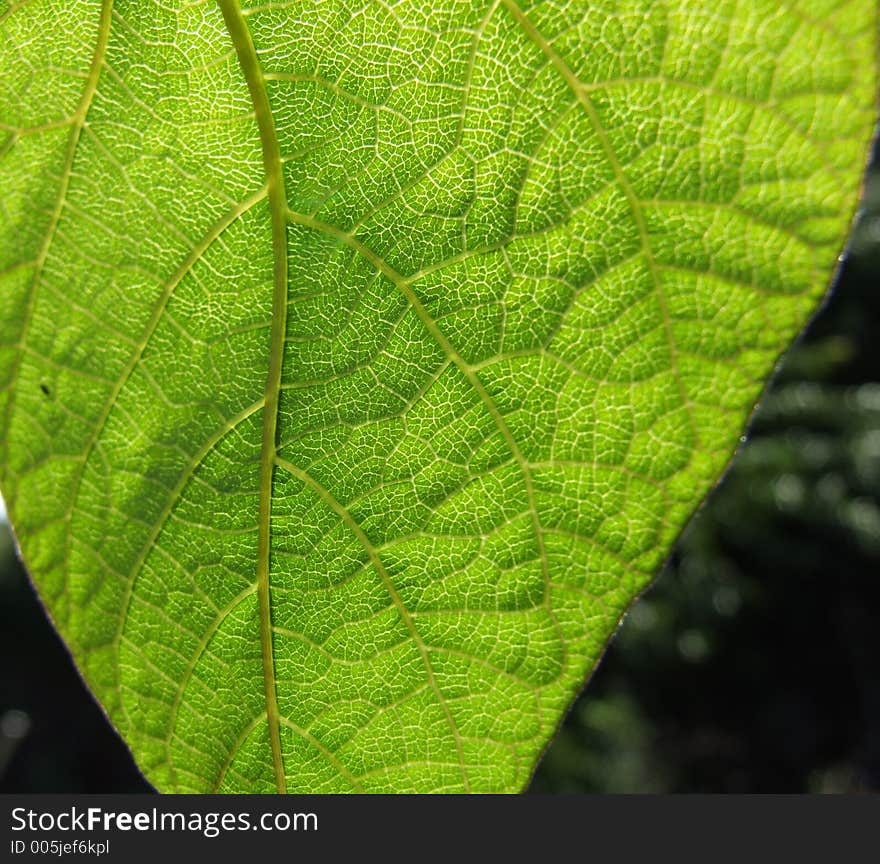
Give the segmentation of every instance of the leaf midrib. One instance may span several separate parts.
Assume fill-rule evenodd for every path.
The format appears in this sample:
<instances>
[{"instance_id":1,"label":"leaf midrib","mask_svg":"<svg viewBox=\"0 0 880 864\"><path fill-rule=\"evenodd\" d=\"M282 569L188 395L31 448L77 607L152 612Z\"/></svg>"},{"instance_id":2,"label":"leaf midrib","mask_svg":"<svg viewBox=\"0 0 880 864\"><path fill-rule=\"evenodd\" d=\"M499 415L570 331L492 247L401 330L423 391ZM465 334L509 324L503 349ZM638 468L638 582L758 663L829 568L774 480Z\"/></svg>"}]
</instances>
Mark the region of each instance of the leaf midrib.
<instances>
[{"instance_id":1,"label":"leaf midrib","mask_svg":"<svg viewBox=\"0 0 880 864\"><path fill-rule=\"evenodd\" d=\"M262 661L266 712L276 789L283 795L287 791L280 737L280 715L277 696L271 616L270 566L272 488L277 444L277 424L287 312L288 274L287 245L287 204L280 150L262 68L249 29L237 0L219 0L223 18L235 48L255 110L267 183L274 255L272 316L268 369L264 393L262 438L260 462L257 565L257 587Z\"/></svg>"},{"instance_id":2,"label":"leaf midrib","mask_svg":"<svg viewBox=\"0 0 880 864\"><path fill-rule=\"evenodd\" d=\"M247 23L237 0L219 0L224 20L236 49L254 106L261 142L272 224L274 263L274 284L269 363L264 400L264 418L260 465L257 568L261 647L266 707L276 786L279 793L287 793L280 738L280 725L286 725L316 746L314 739L281 715L278 706L274 662L270 576L272 482L276 465L282 465L318 492L354 531L369 553L374 548L360 527L342 507L306 473L277 456L277 425L287 314L288 275L287 244L287 221L297 216L287 205L280 151L264 75ZM416 642L432 690L437 698L456 743L457 756L465 792L470 790L461 737L454 719L436 680L428 652L382 563L373 551L371 556L380 578ZM418 307L417 297L405 291L409 301ZM387 274L389 267L377 267Z\"/></svg>"}]
</instances>

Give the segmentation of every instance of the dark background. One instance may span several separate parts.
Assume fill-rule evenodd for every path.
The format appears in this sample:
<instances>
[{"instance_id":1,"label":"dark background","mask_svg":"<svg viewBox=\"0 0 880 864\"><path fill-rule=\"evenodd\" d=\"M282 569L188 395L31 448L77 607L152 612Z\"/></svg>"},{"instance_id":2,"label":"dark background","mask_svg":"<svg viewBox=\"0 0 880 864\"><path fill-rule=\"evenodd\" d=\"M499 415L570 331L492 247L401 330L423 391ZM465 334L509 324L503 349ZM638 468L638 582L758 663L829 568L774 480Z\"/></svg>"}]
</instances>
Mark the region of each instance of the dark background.
<instances>
[{"instance_id":1,"label":"dark background","mask_svg":"<svg viewBox=\"0 0 880 864\"><path fill-rule=\"evenodd\" d=\"M753 419L747 440L726 476L688 526L657 581L629 613L583 697L577 701L539 767L530 789L536 792L880 792L880 167L875 153L862 208L835 290L799 342L789 351ZM127 751L85 689L67 653L52 630L17 559L4 523L0 528L0 792L148 792Z\"/></svg>"}]
</instances>

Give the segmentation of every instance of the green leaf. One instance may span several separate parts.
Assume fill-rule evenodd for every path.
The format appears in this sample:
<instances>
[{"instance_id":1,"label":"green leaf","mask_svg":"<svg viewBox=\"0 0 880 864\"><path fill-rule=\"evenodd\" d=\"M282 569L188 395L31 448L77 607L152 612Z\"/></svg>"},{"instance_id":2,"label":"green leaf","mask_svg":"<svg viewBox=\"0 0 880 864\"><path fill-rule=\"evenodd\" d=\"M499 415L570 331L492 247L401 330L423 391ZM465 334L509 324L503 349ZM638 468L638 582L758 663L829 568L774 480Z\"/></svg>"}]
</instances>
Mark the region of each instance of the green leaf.
<instances>
[{"instance_id":1,"label":"green leaf","mask_svg":"<svg viewBox=\"0 0 880 864\"><path fill-rule=\"evenodd\" d=\"M3 490L22 550L40 594L87 680L153 784L165 791L519 791L632 599L647 585L685 522L729 460L767 374L824 294L851 218L874 114L876 6L873 0L490 2L214 2L19 0L0 4L0 395Z\"/></svg>"}]
</instances>

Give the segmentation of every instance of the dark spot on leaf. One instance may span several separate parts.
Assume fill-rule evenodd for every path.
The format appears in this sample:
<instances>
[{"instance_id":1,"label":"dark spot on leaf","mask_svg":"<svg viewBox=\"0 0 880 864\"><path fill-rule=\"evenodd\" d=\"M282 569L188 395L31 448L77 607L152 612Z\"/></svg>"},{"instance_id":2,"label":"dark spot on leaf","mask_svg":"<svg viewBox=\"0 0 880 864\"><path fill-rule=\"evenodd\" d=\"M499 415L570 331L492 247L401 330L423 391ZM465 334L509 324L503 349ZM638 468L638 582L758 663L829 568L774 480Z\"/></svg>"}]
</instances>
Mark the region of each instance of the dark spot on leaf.
<instances>
[{"instance_id":1,"label":"dark spot on leaf","mask_svg":"<svg viewBox=\"0 0 880 864\"><path fill-rule=\"evenodd\" d=\"M48 386L44 383L40 383L40 388L44 395L49 396L50 394L50 390Z\"/></svg>"}]
</instances>

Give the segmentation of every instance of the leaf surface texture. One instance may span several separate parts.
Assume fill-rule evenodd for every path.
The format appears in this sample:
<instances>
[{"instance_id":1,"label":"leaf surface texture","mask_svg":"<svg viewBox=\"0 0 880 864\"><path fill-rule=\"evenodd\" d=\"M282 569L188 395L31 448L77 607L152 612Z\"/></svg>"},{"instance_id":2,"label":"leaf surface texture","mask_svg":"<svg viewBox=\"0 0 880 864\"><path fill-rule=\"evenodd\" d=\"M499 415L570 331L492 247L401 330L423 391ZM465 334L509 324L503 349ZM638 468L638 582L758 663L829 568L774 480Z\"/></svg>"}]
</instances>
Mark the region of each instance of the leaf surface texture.
<instances>
[{"instance_id":1,"label":"leaf surface texture","mask_svg":"<svg viewBox=\"0 0 880 864\"><path fill-rule=\"evenodd\" d=\"M59 631L148 778L163 792L519 791L632 599L648 584L678 533L731 456L765 378L824 293L851 218L874 114L876 3L865 1L376 2L154 3L147 0L22 0L0 4L0 478L24 557Z\"/></svg>"}]
</instances>

